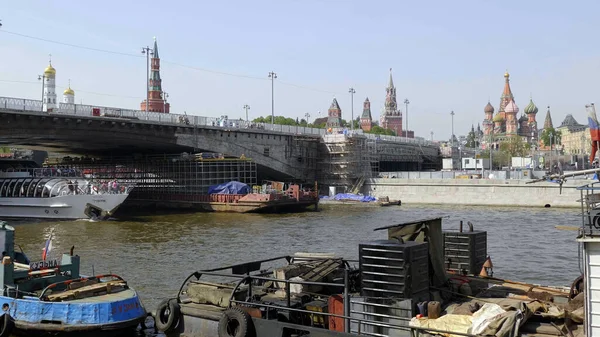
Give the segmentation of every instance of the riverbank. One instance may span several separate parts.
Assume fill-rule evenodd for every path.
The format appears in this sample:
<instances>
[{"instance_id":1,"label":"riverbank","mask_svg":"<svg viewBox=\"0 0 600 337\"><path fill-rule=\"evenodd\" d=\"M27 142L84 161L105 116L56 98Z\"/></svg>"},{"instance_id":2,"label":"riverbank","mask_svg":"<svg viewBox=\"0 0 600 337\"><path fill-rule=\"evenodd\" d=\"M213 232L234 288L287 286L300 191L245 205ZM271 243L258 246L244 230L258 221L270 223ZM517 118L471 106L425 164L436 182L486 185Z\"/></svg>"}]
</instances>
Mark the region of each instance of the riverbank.
<instances>
[{"instance_id":1,"label":"riverbank","mask_svg":"<svg viewBox=\"0 0 600 337\"><path fill-rule=\"evenodd\" d=\"M363 193L377 197L387 196L391 199L402 200L402 204L436 204L459 205L488 206L544 207L546 205L553 207L581 207L577 201L580 197L580 193L576 188L586 182L582 180L564 182L561 192L558 184L546 182L531 184L526 184L529 180L502 180L480 179L423 179L373 178L367 180L363 188Z\"/></svg>"}]
</instances>

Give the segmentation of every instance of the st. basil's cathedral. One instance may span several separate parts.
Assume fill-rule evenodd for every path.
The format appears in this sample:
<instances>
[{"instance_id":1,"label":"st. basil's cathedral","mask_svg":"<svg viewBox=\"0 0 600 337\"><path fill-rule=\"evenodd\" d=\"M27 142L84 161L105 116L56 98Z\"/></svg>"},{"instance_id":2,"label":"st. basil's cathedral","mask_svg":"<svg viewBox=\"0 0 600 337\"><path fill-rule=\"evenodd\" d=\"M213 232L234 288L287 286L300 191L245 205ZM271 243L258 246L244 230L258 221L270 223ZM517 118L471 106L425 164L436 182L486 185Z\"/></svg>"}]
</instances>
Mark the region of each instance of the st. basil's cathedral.
<instances>
[{"instance_id":1,"label":"st. basil's cathedral","mask_svg":"<svg viewBox=\"0 0 600 337\"><path fill-rule=\"evenodd\" d=\"M520 110L516 104L510 86L510 76L508 72L504 73L505 83L503 92L501 96L498 112L494 116L494 108L489 101L484 109L485 117L483 124L484 137L483 144L495 144L512 136L518 136L523 137L525 141L530 142L538 138L538 130L536 116L538 109L530 97L530 103L525 107L524 112L518 119L517 115Z\"/></svg>"}]
</instances>

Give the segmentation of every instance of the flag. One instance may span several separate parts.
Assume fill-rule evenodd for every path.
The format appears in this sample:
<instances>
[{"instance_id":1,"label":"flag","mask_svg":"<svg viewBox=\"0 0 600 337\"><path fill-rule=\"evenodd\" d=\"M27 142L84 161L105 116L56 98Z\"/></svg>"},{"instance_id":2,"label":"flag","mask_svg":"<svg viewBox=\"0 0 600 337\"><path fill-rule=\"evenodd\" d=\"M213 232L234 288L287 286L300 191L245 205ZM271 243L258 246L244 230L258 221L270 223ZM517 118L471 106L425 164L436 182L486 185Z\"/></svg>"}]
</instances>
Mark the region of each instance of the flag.
<instances>
[{"instance_id":1,"label":"flag","mask_svg":"<svg viewBox=\"0 0 600 337\"><path fill-rule=\"evenodd\" d=\"M42 259L44 262L52 249L52 232L49 237L45 244L45 246L43 249L42 255Z\"/></svg>"},{"instance_id":2,"label":"flag","mask_svg":"<svg viewBox=\"0 0 600 337\"><path fill-rule=\"evenodd\" d=\"M597 180L600 181L600 180L597 173L595 173L593 179L593 180Z\"/></svg>"}]
</instances>

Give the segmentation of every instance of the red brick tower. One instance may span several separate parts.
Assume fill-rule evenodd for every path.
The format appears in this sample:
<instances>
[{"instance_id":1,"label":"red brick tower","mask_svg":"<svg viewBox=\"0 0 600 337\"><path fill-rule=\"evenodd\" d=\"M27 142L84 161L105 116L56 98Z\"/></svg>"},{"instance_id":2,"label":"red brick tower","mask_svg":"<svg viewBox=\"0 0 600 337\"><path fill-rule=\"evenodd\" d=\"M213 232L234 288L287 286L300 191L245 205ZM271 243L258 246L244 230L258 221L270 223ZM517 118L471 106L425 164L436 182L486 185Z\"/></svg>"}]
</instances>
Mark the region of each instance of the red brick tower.
<instances>
[{"instance_id":1,"label":"red brick tower","mask_svg":"<svg viewBox=\"0 0 600 337\"><path fill-rule=\"evenodd\" d=\"M151 112L170 113L170 104L166 102L163 96L164 92L162 90L162 81L160 77L160 59L156 39L154 39L154 45L152 54L149 80L148 105L148 111ZM140 109L144 111L146 110L146 100L141 102Z\"/></svg>"}]
</instances>

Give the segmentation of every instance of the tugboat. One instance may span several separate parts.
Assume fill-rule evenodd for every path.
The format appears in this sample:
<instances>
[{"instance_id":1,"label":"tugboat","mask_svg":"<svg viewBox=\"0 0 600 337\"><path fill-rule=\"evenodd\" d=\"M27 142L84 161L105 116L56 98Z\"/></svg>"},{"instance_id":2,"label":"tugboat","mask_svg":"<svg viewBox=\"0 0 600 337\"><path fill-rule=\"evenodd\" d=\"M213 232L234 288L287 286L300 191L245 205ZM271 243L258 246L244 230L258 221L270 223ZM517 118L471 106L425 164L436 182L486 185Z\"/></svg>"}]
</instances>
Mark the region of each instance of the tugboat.
<instances>
[{"instance_id":1,"label":"tugboat","mask_svg":"<svg viewBox=\"0 0 600 337\"><path fill-rule=\"evenodd\" d=\"M0 280L2 284L2 293L0 297L0 305L4 314L0 320L0 337L7 336L12 332L21 335L30 335L71 333L80 336L88 334L114 336L134 330L148 316L135 290L128 286L127 282L117 275L109 274L86 277L80 275L80 257L73 254L74 246L69 253L62 255L61 259L48 259L52 244L52 233L46 244L43 253L43 261L32 263L24 253L14 251L14 228L0 220L0 244L3 256L0 268Z\"/></svg>"}]
</instances>

